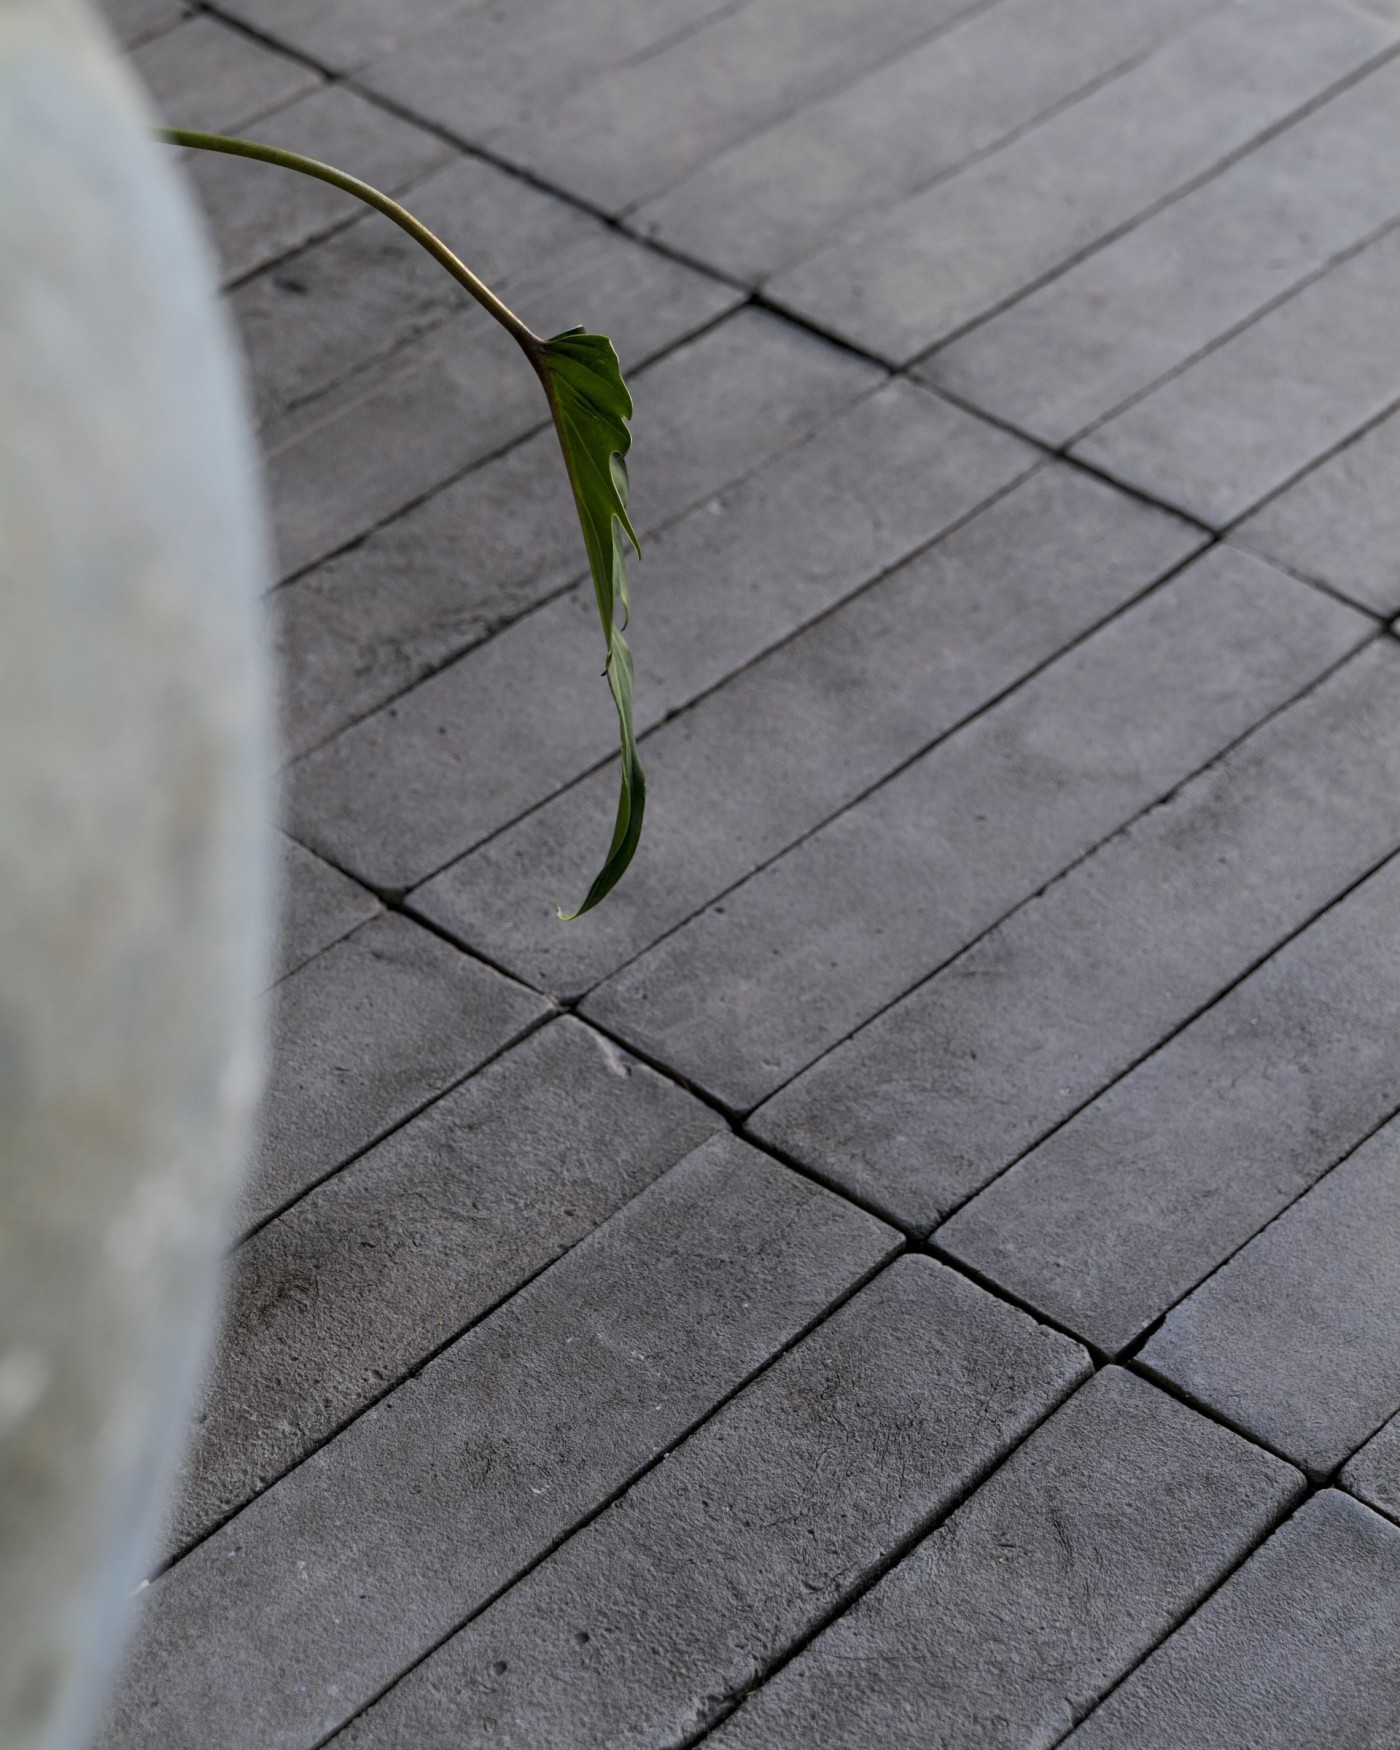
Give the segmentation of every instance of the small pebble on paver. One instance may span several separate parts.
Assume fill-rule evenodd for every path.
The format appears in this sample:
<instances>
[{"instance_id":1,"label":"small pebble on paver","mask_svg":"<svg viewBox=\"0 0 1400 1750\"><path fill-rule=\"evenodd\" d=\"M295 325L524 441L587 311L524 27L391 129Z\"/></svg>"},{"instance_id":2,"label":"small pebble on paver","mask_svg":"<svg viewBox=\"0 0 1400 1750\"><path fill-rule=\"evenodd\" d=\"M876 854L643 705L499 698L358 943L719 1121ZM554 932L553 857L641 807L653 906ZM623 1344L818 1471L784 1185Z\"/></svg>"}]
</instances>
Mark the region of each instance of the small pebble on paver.
<instances>
[{"instance_id":1,"label":"small pebble on paver","mask_svg":"<svg viewBox=\"0 0 1400 1750\"><path fill-rule=\"evenodd\" d=\"M1065 1743L1067 1750L1280 1750L1380 1750L1395 1743L1400 1701L1400 1529L1341 1493L1325 1491L1303 1505L1221 1589L1114 1693Z\"/></svg>"},{"instance_id":2,"label":"small pebble on paver","mask_svg":"<svg viewBox=\"0 0 1400 1750\"><path fill-rule=\"evenodd\" d=\"M871 1591L757 1693L713 1739L715 1750L917 1750L1047 1750L1184 1617L1281 1516L1304 1486L1299 1473L1127 1373L1111 1367L1100 1372L1025 1441L1000 1469Z\"/></svg>"}]
</instances>

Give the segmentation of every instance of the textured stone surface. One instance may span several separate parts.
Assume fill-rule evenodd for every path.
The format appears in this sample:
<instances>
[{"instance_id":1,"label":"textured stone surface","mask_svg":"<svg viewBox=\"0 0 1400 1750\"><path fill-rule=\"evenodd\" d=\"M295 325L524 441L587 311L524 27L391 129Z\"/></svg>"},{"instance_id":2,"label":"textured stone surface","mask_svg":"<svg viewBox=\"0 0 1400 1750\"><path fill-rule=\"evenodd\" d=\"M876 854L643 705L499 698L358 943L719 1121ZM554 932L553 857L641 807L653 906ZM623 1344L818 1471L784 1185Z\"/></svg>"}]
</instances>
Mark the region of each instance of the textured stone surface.
<instances>
[{"instance_id":1,"label":"textured stone surface","mask_svg":"<svg viewBox=\"0 0 1400 1750\"><path fill-rule=\"evenodd\" d=\"M222 12L328 66L344 71L390 51L456 14L467 12L482 0L219 0Z\"/></svg>"},{"instance_id":2,"label":"textured stone surface","mask_svg":"<svg viewBox=\"0 0 1400 1750\"><path fill-rule=\"evenodd\" d=\"M1080 1750L1239 1750L1308 1750L1322 1744L1366 1750L1393 1742L1397 1712L1396 1649L1400 1641L1400 1530L1340 1493L1326 1491L1304 1505L1225 1586L1160 1649L1065 1743Z\"/></svg>"},{"instance_id":3,"label":"textured stone surface","mask_svg":"<svg viewBox=\"0 0 1400 1750\"><path fill-rule=\"evenodd\" d=\"M894 384L863 400L648 542L646 601L638 604L634 643L638 726L645 727L684 705L921 546L1027 470L1032 458L1026 446L906 384ZM599 683L597 614L591 583L559 597L292 767L288 807L298 836L377 885L400 890L416 884L614 751L617 732L606 688ZM601 849L611 804L591 841ZM755 576L768 577L771 587L755 591Z\"/></svg>"},{"instance_id":4,"label":"textured stone surface","mask_svg":"<svg viewBox=\"0 0 1400 1750\"><path fill-rule=\"evenodd\" d=\"M914 192L1024 128L1151 45L1216 7L1215 0L1004 0L990 7L975 8L934 37L707 160L665 193L640 205L629 221L633 228L749 281L761 280L807 253L862 213Z\"/></svg>"},{"instance_id":5,"label":"textured stone surface","mask_svg":"<svg viewBox=\"0 0 1400 1750\"><path fill-rule=\"evenodd\" d=\"M279 915L272 971L276 980L288 975L376 914L381 908L376 897L291 839L280 839Z\"/></svg>"},{"instance_id":6,"label":"textured stone surface","mask_svg":"<svg viewBox=\"0 0 1400 1750\"><path fill-rule=\"evenodd\" d=\"M1150 805L1354 645L1364 624L1356 614L1263 565L1240 565L1241 555L1217 549L1082 645L601 986L587 1001L586 1011L739 1111L753 1107L1142 809Z\"/></svg>"},{"instance_id":7,"label":"textured stone surface","mask_svg":"<svg viewBox=\"0 0 1400 1750\"><path fill-rule=\"evenodd\" d=\"M1394 27L1325 0L1243 0L1173 38L1139 65L946 181L853 225L843 236L770 282L775 300L891 360L904 362L1008 301L1199 177L1381 54L1395 39Z\"/></svg>"},{"instance_id":8,"label":"textured stone surface","mask_svg":"<svg viewBox=\"0 0 1400 1750\"><path fill-rule=\"evenodd\" d=\"M1142 1365L1319 1478L1331 1474L1400 1404L1400 1125L1392 1122L1345 1160L1173 1311L1141 1352Z\"/></svg>"},{"instance_id":9,"label":"textured stone surface","mask_svg":"<svg viewBox=\"0 0 1400 1750\"><path fill-rule=\"evenodd\" d=\"M302 754L404 690L580 574L585 565L583 546L553 428L544 430L393 521L343 556L307 574L274 596L271 607L282 666L285 741L291 755ZM631 519L648 546L656 529L790 444L878 382L876 371L784 322L746 310L670 353L632 379L638 452L631 474Z\"/></svg>"},{"instance_id":10,"label":"textured stone surface","mask_svg":"<svg viewBox=\"0 0 1400 1750\"><path fill-rule=\"evenodd\" d=\"M1380 1429L1364 1447L1352 1457L1341 1473L1340 1482L1344 1488L1393 1520L1400 1522L1400 1415Z\"/></svg>"},{"instance_id":11,"label":"textured stone surface","mask_svg":"<svg viewBox=\"0 0 1400 1750\"><path fill-rule=\"evenodd\" d=\"M1125 1346L1362 1140L1398 1103L1390 1034L1400 1020L1400 861L1392 861L937 1230L937 1245L1108 1352Z\"/></svg>"},{"instance_id":12,"label":"textured stone surface","mask_svg":"<svg viewBox=\"0 0 1400 1750\"><path fill-rule=\"evenodd\" d=\"M101 1746L197 1743L209 1750L309 1748L615 1493L889 1256L898 1238L889 1229L728 1137L706 1143L533 1283L258 1500L142 1594L135 1645Z\"/></svg>"},{"instance_id":13,"label":"textured stone surface","mask_svg":"<svg viewBox=\"0 0 1400 1750\"><path fill-rule=\"evenodd\" d=\"M193 17L135 49L131 60L149 95L156 114L164 126L231 133L304 95L319 83L316 74L295 61L257 43L212 17Z\"/></svg>"},{"instance_id":14,"label":"textured stone surface","mask_svg":"<svg viewBox=\"0 0 1400 1750\"><path fill-rule=\"evenodd\" d=\"M828 1750L956 1745L959 1750L1039 1750L1052 1745L1241 1559L1304 1486L1298 1473L1126 1373L1110 1367L1098 1374L1023 1444L990 1480L714 1735L715 1750Z\"/></svg>"},{"instance_id":15,"label":"textured stone surface","mask_svg":"<svg viewBox=\"0 0 1400 1750\"><path fill-rule=\"evenodd\" d=\"M753 1116L750 1131L914 1230L927 1230L1088 1100L1400 844L1400 657L1388 642L1374 645L1021 909L928 982L814 1066Z\"/></svg>"},{"instance_id":16,"label":"textured stone surface","mask_svg":"<svg viewBox=\"0 0 1400 1750\"><path fill-rule=\"evenodd\" d=\"M607 769L579 783L415 892L412 907L516 974L559 995L580 994L1036 668L1131 599L1193 550L1198 537L1183 525L1065 467L1036 473L943 539L644 739L651 800L645 838L627 881L580 930L559 931L550 899L586 885L597 820L606 816L615 775Z\"/></svg>"},{"instance_id":17,"label":"textured stone surface","mask_svg":"<svg viewBox=\"0 0 1400 1750\"><path fill-rule=\"evenodd\" d=\"M172 27L188 16L188 10L181 0L101 0L97 8L119 41L125 45L133 45Z\"/></svg>"},{"instance_id":18,"label":"textured stone surface","mask_svg":"<svg viewBox=\"0 0 1400 1750\"><path fill-rule=\"evenodd\" d=\"M945 1509L1084 1375L1083 1352L924 1257L899 1261L591 1525L395 1689L337 1742L344 1745L566 1744L624 1750L685 1741L829 1611L890 1548Z\"/></svg>"},{"instance_id":19,"label":"textured stone surface","mask_svg":"<svg viewBox=\"0 0 1400 1750\"><path fill-rule=\"evenodd\" d=\"M234 1255L222 1342L214 1361L166 1538L177 1549L206 1533L608 1217L721 1126L718 1116L574 1020L561 1019L526 1040L254 1235Z\"/></svg>"},{"instance_id":20,"label":"textured stone surface","mask_svg":"<svg viewBox=\"0 0 1400 1750\"><path fill-rule=\"evenodd\" d=\"M415 1112L548 1012L547 1002L400 917L376 917L283 980L272 999L272 1059L254 1171L240 1201L243 1225L262 1220Z\"/></svg>"},{"instance_id":21,"label":"textured stone surface","mask_svg":"<svg viewBox=\"0 0 1400 1750\"><path fill-rule=\"evenodd\" d=\"M919 371L924 378L1054 444L1067 441L1185 363L1400 214L1400 199L1391 180L1375 175L1377 162L1400 162L1400 66L1391 61L1201 186L932 357Z\"/></svg>"},{"instance_id":22,"label":"textured stone surface","mask_svg":"<svg viewBox=\"0 0 1400 1750\"><path fill-rule=\"evenodd\" d=\"M1391 232L1316 281L1076 445L1074 453L1213 525L1224 527L1385 410L1400 394L1400 366L1390 342L1390 324L1400 287L1400 233Z\"/></svg>"}]
</instances>

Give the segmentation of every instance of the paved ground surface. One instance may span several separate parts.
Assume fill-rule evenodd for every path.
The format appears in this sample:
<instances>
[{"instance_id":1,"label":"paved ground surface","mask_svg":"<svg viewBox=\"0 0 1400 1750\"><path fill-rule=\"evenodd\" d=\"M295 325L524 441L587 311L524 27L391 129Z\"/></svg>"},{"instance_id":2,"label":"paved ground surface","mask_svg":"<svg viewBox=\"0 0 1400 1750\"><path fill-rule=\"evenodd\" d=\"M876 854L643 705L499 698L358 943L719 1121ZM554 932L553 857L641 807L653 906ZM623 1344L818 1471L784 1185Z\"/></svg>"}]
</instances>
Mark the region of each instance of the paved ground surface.
<instances>
[{"instance_id":1,"label":"paved ground surface","mask_svg":"<svg viewBox=\"0 0 1400 1750\"><path fill-rule=\"evenodd\" d=\"M539 327L605 326L636 387L637 695L655 801L636 869L596 918L562 927L610 827L613 728L558 462L516 353L397 232L322 187L224 159L193 162L249 349L278 531L289 838L272 1094L233 1263L227 1326L103 1750L361 1750L1074 1745L1075 1750L1351 1750L1400 1744L1400 683L1400 4L1383 0L226 0L188 16L176 0L111 0L163 115L325 155L406 197Z\"/></svg>"}]
</instances>

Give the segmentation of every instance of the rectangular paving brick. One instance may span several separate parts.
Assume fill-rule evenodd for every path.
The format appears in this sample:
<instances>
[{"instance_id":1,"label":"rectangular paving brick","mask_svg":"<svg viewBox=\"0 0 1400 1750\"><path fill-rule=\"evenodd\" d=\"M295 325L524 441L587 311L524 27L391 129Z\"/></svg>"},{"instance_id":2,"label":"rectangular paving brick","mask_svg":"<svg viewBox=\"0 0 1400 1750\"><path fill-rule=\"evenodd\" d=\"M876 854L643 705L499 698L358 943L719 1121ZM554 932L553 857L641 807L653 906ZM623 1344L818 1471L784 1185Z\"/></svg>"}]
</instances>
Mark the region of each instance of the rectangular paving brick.
<instances>
[{"instance_id":1,"label":"rectangular paving brick","mask_svg":"<svg viewBox=\"0 0 1400 1750\"><path fill-rule=\"evenodd\" d=\"M599 987L587 1000L587 1012L737 1110L749 1110L1208 759L1353 647L1363 624L1355 613L1264 565L1241 565L1238 552L1213 551L873 793Z\"/></svg>"},{"instance_id":2,"label":"rectangular paving brick","mask_svg":"<svg viewBox=\"0 0 1400 1750\"><path fill-rule=\"evenodd\" d=\"M1320 1478L1334 1472L1400 1405L1400 1123L1391 1123L1365 1143L1170 1313L1140 1354L1144 1367Z\"/></svg>"},{"instance_id":3,"label":"rectangular paving brick","mask_svg":"<svg viewBox=\"0 0 1400 1750\"><path fill-rule=\"evenodd\" d=\"M319 76L298 62L256 42L214 18L202 15L184 22L138 47L129 59L147 91L163 126L232 133L271 111L281 108L320 84Z\"/></svg>"},{"instance_id":4,"label":"rectangular paving brick","mask_svg":"<svg viewBox=\"0 0 1400 1750\"><path fill-rule=\"evenodd\" d=\"M290 755L300 755L404 690L582 572L586 561L556 437L548 428L387 524L358 546L278 591L270 601L280 662L285 744ZM653 531L796 439L880 381L874 368L780 320L747 309L663 357L630 383L637 409L630 496L632 519L648 548Z\"/></svg>"},{"instance_id":5,"label":"rectangular paving brick","mask_svg":"<svg viewBox=\"0 0 1400 1750\"><path fill-rule=\"evenodd\" d=\"M222 11L325 65L343 72L383 55L452 16L469 11L484 0L221 0Z\"/></svg>"},{"instance_id":6,"label":"rectangular paving brick","mask_svg":"<svg viewBox=\"0 0 1400 1750\"><path fill-rule=\"evenodd\" d=\"M1400 371L1390 327L1400 290L1400 231L1392 231L1303 290L1076 444L1073 454L1219 528L1236 519L1400 399Z\"/></svg>"},{"instance_id":7,"label":"rectangular paving brick","mask_svg":"<svg viewBox=\"0 0 1400 1750\"><path fill-rule=\"evenodd\" d=\"M576 0L513 0L512 5L482 5L414 39L401 51L377 60L359 75L369 87L474 144L560 102L600 72L661 47L669 38L690 32L707 17L733 8L735 0L590 0L585 7Z\"/></svg>"},{"instance_id":8,"label":"rectangular paving brick","mask_svg":"<svg viewBox=\"0 0 1400 1750\"><path fill-rule=\"evenodd\" d=\"M942 33L703 163L666 192L642 204L631 216L630 227L751 283L803 256L851 221L929 184L1028 125L1171 32L1218 8L1221 0L1005 0L970 12Z\"/></svg>"},{"instance_id":9,"label":"rectangular paving brick","mask_svg":"<svg viewBox=\"0 0 1400 1750\"><path fill-rule=\"evenodd\" d=\"M388 915L373 919L309 962L275 988L270 1071L250 1181L240 1197L239 1218L243 1226L262 1220L458 1081L550 1010L546 1001L399 916Z\"/></svg>"},{"instance_id":10,"label":"rectangular paving brick","mask_svg":"<svg viewBox=\"0 0 1400 1750\"><path fill-rule=\"evenodd\" d=\"M587 886L598 820L606 818L615 774L607 768L582 781L443 872L413 895L412 908L528 981L558 994L579 995L925 747L1126 603L1194 550L1199 538L1189 528L1071 469L1056 465L1038 472L928 550L644 738L650 809L639 856L607 906L567 931L559 928L551 899Z\"/></svg>"},{"instance_id":11,"label":"rectangular paving brick","mask_svg":"<svg viewBox=\"0 0 1400 1750\"><path fill-rule=\"evenodd\" d=\"M722 1126L717 1115L574 1020L561 1019L526 1040L256 1233L235 1252L225 1293L222 1331L165 1537L172 1550L185 1547L268 1486L366 1406L611 1215Z\"/></svg>"},{"instance_id":12,"label":"rectangular paving brick","mask_svg":"<svg viewBox=\"0 0 1400 1750\"><path fill-rule=\"evenodd\" d=\"M1344 1495L1328 1490L1308 1502L1065 1742L1073 1750L1183 1750L1300 1750L1313 1746L1381 1747L1392 1742L1399 1704L1397 1648L1400 1644L1400 1530Z\"/></svg>"},{"instance_id":13,"label":"rectangular paving brick","mask_svg":"<svg viewBox=\"0 0 1400 1750\"><path fill-rule=\"evenodd\" d=\"M183 0L99 0L98 10L120 43L131 46L178 24L189 15Z\"/></svg>"},{"instance_id":14,"label":"rectangular paving brick","mask_svg":"<svg viewBox=\"0 0 1400 1750\"><path fill-rule=\"evenodd\" d=\"M1400 860L1393 860L1188 1027L936 1230L937 1246L1110 1354L1123 1349L1400 1106L1400 1079L1389 1042L1400 1019Z\"/></svg>"},{"instance_id":15,"label":"rectangular paving brick","mask_svg":"<svg viewBox=\"0 0 1400 1750\"><path fill-rule=\"evenodd\" d=\"M1304 1483L1289 1467L1117 1368L1099 1372L1027 1440L981 1488L874 1588L754 1696L711 1740L717 1750L868 1750L957 1746L957 1750L1047 1750L1193 1608L1286 1509Z\"/></svg>"},{"instance_id":16,"label":"rectangular paving brick","mask_svg":"<svg viewBox=\"0 0 1400 1750\"><path fill-rule=\"evenodd\" d=\"M942 183L854 224L842 237L769 282L773 299L892 361L905 362L1000 306L1212 169L1378 56L1395 40L1395 28L1325 0L1243 0L1173 38L1138 66Z\"/></svg>"},{"instance_id":17,"label":"rectangular paving brick","mask_svg":"<svg viewBox=\"0 0 1400 1750\"><path fill-rule=\"evenodd\" d=\"M202 1750L308 1750L677 1442L703 1416L890 1257L898 1239L890 1229L727 1136L705 1143L562 1259L266 1493L141 1594L140 1620L101 1746L198 1744ZM987 1385L973 1355L981 1392L967 1406L983 1451L996 1449L996 1419L979 1420Z\"/></svg>"},{"instance_id":18,"label":"rectangular paving brick","mask_svg":"<svg viewBox=\"0 0 1400 1750\"><path fill-rule=\"evenodd\" d=\"M660 192L713 155L810 100L842 85L891 56L904 53L976 4L975 0L841 0L752 0L722 12L652 55L613 66L493 141L493 147L506 159L608 211L621 213L644 197Z\"/></svg>"},{"instance_id":19,"label":"rectangular paving brick","mask_svg":"<svg viewBox=\"0 0 1400 1750\"><path fill-rule=\"evenodd\" d=\"M688 1742L776 1658L820 1621L896 1543L945 1510L1085 1374L1083 1351L925 1258L901 1259L594 1522L408 1677L336 1742L339 1747L403 1744L571 1745L621 1750Z\"/></svg>"},{"instance_id":20,"label":"rectangular paving brick","mask_svg":"<svg viewBox=\"0 0 1400 1750\"><path fill-rule=\"evenodd\" d=\"M380 912L379 899L294 841L280 836L280 878L276 946L273 961L274 978L283 978Z\"/></svg>"},{"instance_id":21,"label":"rectangular paving brick","mask_svg":"<svg viewBox=\"0 0 1400 1750\"><path fill-rule=\"evenodd\" d=\"M1387 642L1369 648L1018 911L928 982L832 1052L753 1115L751 1131L912 1230L927 1230L1091 1098L1400 843L1400 652Z\"/></svg>"},{"instance_id":22,"label":"rectangular paving brick","mask_svg":"<svg viewBox=\"0 0 1400 1750\"><path fill-rule=\"evenodd\" d=\"M1033 458L1026 446L910 385L897 383L867 397L649 541L645 565L635 567L633 630L638 724L644 728L689 702L910 554L1025 472ZM599 680L601 639L591 585L581 585L543 607L290 768L289 795L298 837L387 889L411 887L612 753L617 729L606 689ZM590 840L600 853L610 829L611 803Z\"/></svg>"},{"instance_id":23,"label":"rectangular paving brick","mask_svg":"<svg viewBox=\"0 0 1400 1750\"><path fill-rule=\"evenodd\" d=\"M1344 1488L1393 1520L1400 1521L1400 1416L1396 1416L1376 1433L1342 1470L1340 1481Z\"/></svg>"},{"instance_id":24,"label":"rectangular paving brick","mask_svg":"<svg viewBox=\"0 0 1400 1750\"><path fill-rule=\"evenodd\" d=\"M1400 215L1400 195L1391 179L1376 175L1377 163L1400 163L1400 63L1391 61L1184 197L945 348L919 367L921 377L1055 445L1071 439L1145 390Z\"/></svg>"},{"instance_id":25,"label":"rectangular paving brick","mask_svg":"<svg viewBox=\"0 0 1400 1750\"><path fill-rule=\"evenodd\" d=\"M353 221L365 211L358 201L322 181L222 154L190 152L183 155L183 165L210 226L225 280L235 281L338 226ZM327 84L261 120L250 130L258 140L344 166L386 192L396 193L447 158L452 150L427 132L382 110L343 86Z\"/></svg>"},{"instance_id":26,"label":"rectangular paving brick","mask_svg":"<svg viewBox=\"0 0 1400 1750\"><path fill-rule=\"evenodd\" d=\"M1400 610L1400 419L1400 414L1389 415L1299 480L1239 526L1231 538L1250 549L1324 583L1367 608L1388 617Z\"/></svg>"},{"instance_id":27,"label":"rectangular paving brick","mask_svg":"<svg viewBox=\"0 0 1400 1750\"><path fill-rule=\"evenodd\" d=\"M308 403L269 431L268 473L275 541L284 577L323 559L549 418L538 383L515 343L478 310L464 312L372 370ZM741 301L740 293L601 226L590 241L575 248L561 261L546 264L517 308L524 319L546 335L580 323L610 335L627 372L722 316Z\"/></svg>"}]
</instances>

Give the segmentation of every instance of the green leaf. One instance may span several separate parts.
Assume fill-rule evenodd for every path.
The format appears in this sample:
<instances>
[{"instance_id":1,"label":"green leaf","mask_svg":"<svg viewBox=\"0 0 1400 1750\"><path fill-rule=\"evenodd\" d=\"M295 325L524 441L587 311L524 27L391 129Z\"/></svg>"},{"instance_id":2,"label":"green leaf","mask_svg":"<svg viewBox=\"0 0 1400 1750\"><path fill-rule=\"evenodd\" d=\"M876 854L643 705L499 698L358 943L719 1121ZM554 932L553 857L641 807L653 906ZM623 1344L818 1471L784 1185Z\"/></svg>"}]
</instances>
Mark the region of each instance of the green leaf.
<instances>
[{"instance_id":1,"label":"green leaf","mask_svg":"<svg viewBox=\"0 0 1400 1750\"><path fill-rule=\"evenodd\" d=\"M605 861L577 911L559 917L575 919L599 903L627 870L640 837L645 803L645 782L636 744L633 717L633 670L631 653L624 634L629 608L623 541L624 532L639 557L640 546L626 512L627 478L625 459L632 438L627 423L634 409L613 347L608 338L575 328L545 341L537 365L547 391L579 515L607 649L605 673L619 717L622 761L620 796L613 835Z\"/></svg>"}]
</instances>

